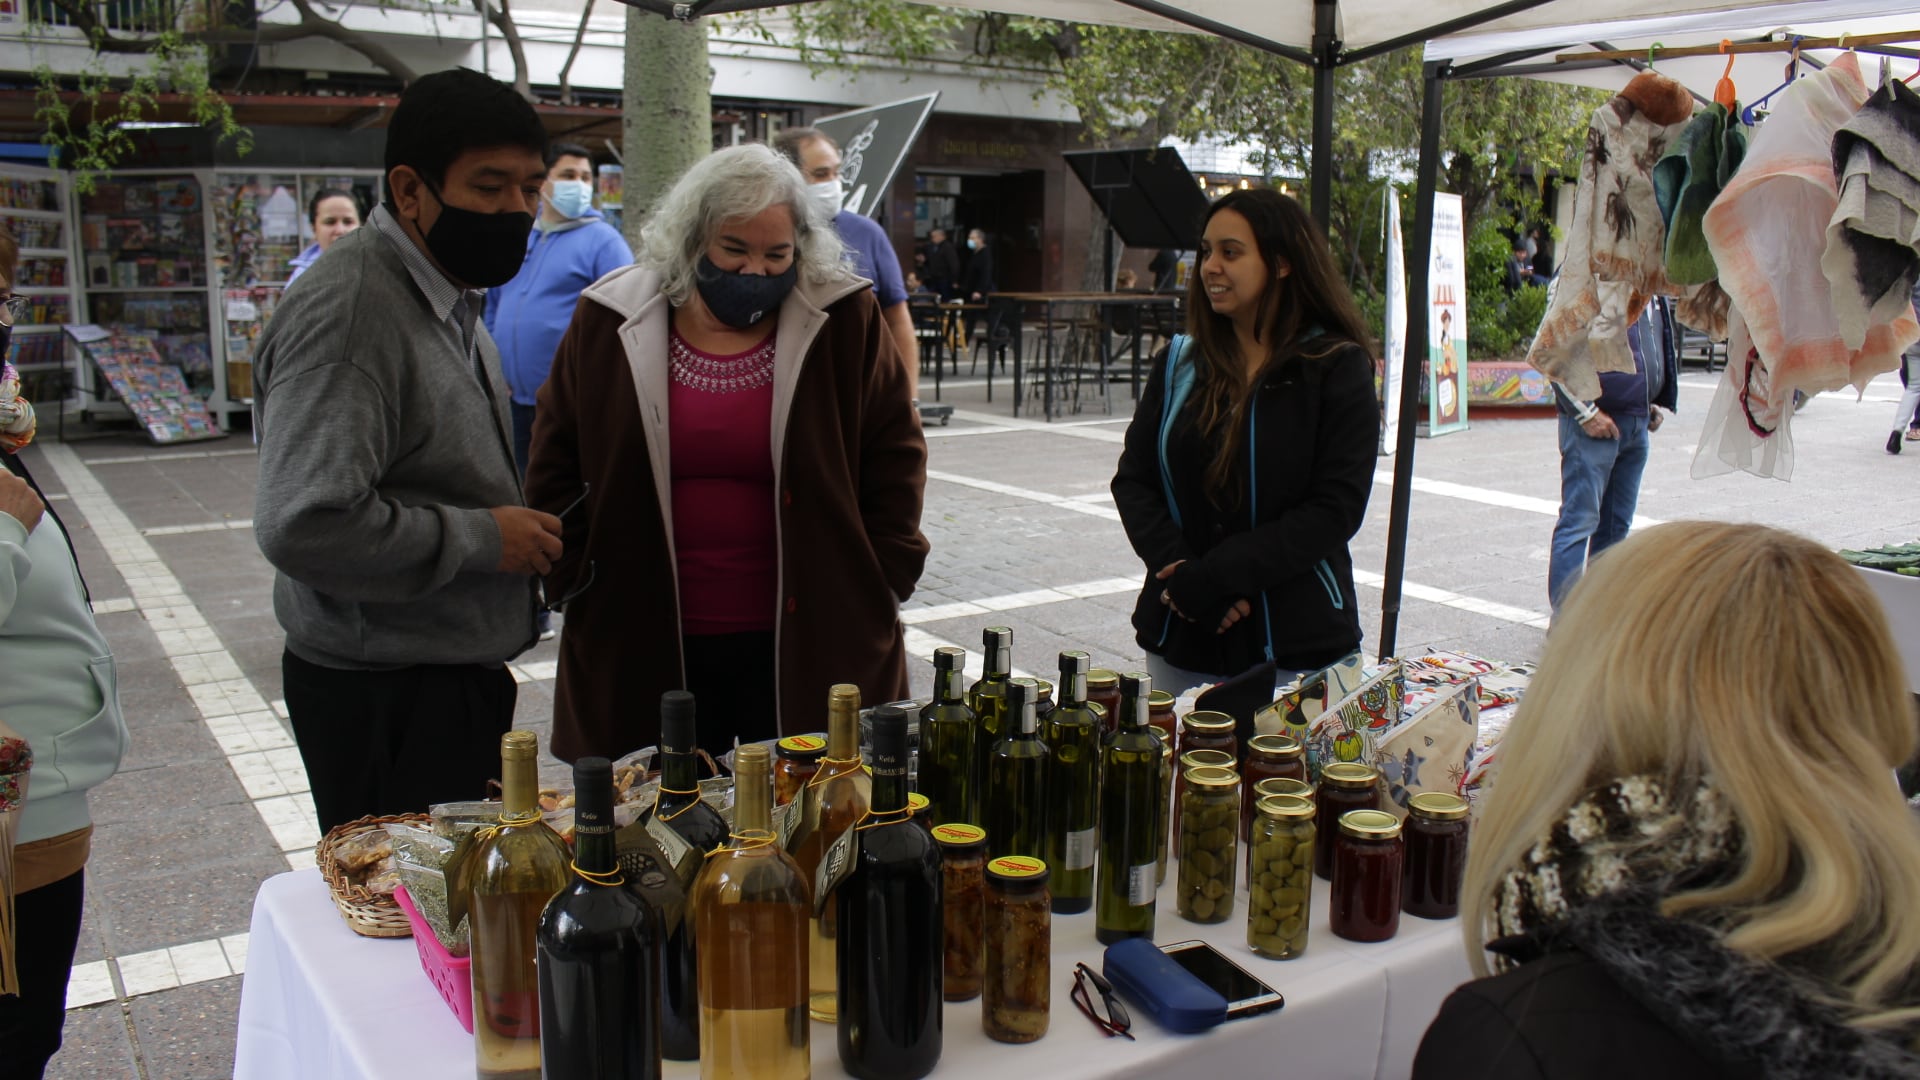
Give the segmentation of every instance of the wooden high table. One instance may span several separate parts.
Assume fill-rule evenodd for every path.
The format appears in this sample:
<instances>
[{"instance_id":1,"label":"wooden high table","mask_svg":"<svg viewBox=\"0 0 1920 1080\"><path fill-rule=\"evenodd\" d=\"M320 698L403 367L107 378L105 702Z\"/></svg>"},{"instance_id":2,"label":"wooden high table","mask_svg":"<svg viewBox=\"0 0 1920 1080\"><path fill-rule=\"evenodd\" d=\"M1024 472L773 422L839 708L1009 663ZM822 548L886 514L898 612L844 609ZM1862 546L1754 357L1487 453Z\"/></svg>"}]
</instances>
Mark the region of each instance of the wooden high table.
<instances>
[{"instance_id":1,"label":"wooden high table","mask_svg":"<svg viewBox=\"0 0 1920 1080\"><path fill-rule=\"evenodd\" d=\"M988 300L1011 300L1026 308L1038 307L1042 312L1043 344L1046 371L1051 372L1054 361L1053 327L1057 308L1070 305L1090 305L1096 307L1134 307L1142 312L1149 307L1165 306L1177 310L1182 298L1179 294L1130 292L997 292L989 295ZM1018 417L1022 398L1022 343L1016 328L1013 344L1014 363L1013 370L1014 391L1013 414ZM1133 354L1130 383L1134 399L1139 396L1141 321L1136 317L1133 328ZM1043 418L1053 420L1053 379L1049 377L1043 381ZM1104 372L1111 354L1111 343L1103 323L1097 328Z\"/></svg>"},{"instance_id":2,"label":"wooden high table","mask_svg":"<svg viewBox=\"0 0 1920 1080\"><path fill-rule=\"evenodd\" d=\"M1171 866L1168 885L1160 892L1155 939L1163 944L1202 938L1286 996L1281 1011L1228 1023L1196 1035L1173 1035L1135 1011L1135 1041L1105 1037L1068 1000L1076 960L1100 970L1103 947L1095 940L1093 914L1054 916L1050 1030L1034 1044L994 1043L983 1034L979 999L945 1005L942 1055L936 1077L1039 1076L1055 1078L1258 1076L1297 1080L1401 1080L1408 1075L1419 1040L1447 994L1469 976L1458 920L1430 921L1403 915L1397 938L1370 946L1344 941L1329 930L1327 885L1315 880L1308 951L1297 960L1278 962L1255 957L1246 945L1246 893L1237 894L1234 916L1224 923L1197 926L1175 915ZM281 874L263 883L256 898L239 1012L235 1080L470 1080L475 1075L473 1044L420 968L413 940L360 938L343 924L316 869ZM833 1026L815 1023L810 1030L814 1076L842 1077ZM667 1062L665 1077L697 1077L697 1063Z\"/></svg>"}]
</instances>

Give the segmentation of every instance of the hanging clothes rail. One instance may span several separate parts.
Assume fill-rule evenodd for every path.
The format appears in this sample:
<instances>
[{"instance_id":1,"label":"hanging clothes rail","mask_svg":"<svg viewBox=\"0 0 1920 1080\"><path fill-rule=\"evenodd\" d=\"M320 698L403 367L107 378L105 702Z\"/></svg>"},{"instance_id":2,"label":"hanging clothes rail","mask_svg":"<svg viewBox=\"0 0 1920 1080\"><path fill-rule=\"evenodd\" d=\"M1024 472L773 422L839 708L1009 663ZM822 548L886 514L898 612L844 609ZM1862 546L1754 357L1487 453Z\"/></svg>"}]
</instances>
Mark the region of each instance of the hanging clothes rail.
<instances>
[{"instance_id":1,"label":"hanging clothes rail","mask_svg":"<svg viewBox=\"0 0 1920 1080\"><path fill-rule=\"evenodd\" d=\"M1828 38L1804 38L1793 41L1785 39L1750 42L1736 42L1724 47L1724 52L1734 54L1788 52L1798 47L1802 51L1818 49L1854 49L1871 52L1877 46L1920 41L1920 30L1863 35L1844 35ZM1598 60L1645 60L1649 51L1635 49L1556 54L1555 60L1562 63ZM1657 59L1723 55L1723 45L1716 44L1667 48L1656 45L1653 50Z\"/></svg>"}]
</instances>

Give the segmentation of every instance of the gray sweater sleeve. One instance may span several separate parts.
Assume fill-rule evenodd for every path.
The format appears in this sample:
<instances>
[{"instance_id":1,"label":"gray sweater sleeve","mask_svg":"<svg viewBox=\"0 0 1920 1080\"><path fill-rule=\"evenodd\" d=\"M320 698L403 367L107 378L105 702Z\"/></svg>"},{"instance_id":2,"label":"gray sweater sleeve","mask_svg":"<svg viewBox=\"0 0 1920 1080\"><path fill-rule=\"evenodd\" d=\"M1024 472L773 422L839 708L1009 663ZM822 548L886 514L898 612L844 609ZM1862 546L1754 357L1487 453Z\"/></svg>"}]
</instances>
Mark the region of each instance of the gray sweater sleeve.
<instances>
[{"instance_id":1,"label":"gray sweater sleeve","mask_svg":"<svg viewBox=\"0 0 1920 1080\"><path fill-rule=\"evenodd\" d=\"M400 446L397 416L376 385L350 362L313 365L274 382L259 414L262 432L254 525L257 541L268 560L285 575L318 591L349 601L408 601L434 593L462 572L495 572L501 556L502 538L489 510L435 505L405 505L377 490L386 466Z\"/></svg>"}]
</instances>

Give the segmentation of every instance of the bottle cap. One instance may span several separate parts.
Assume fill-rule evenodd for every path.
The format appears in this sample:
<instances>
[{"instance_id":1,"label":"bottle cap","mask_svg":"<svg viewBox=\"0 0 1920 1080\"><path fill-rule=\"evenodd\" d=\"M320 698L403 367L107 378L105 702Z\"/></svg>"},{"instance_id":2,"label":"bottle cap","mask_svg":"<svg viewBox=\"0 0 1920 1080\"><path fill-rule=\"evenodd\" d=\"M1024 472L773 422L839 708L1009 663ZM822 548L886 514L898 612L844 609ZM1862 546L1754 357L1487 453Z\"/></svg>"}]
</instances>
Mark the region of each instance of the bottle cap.
<instances>
[{"instance_id":1,"label":"bottle cap","mask_svg":"<svg viewBox=\"0 0 1920 1080\"><path fill-rule=\"evenodd\" d=\"M1214 766L1200 766L1185 770L1184 777L1188 788L1205 788L1218 790L1233 787L1239 783L1239 775L1231 769Z\"/></svg>"},{"instance_id":2,"label":"bottle cap","mask_svg":"<svg viewBox=\"0 0 1920 1080\"><path fill-rule=\"evenodd\" d=\"M1458 795L1442 792L1424 792L1411 796L1409 803L1409 812L1424 819L1449 821L1466 819L1469 812L1469 803Z\"/></svg>"},{"instance_id":3,"label":"bottle cap","mask_svg":"<svg viewBox=\"0 0 1920 1080\"><path fill-rule=\"evenodd\" d=\"M1321 777L1322 783L1331 787L1343 789L1361 789L1373 786L1378 782L1379 774L1373 767L1357 762L1336 762L1325 766L1322 770Z\"/></svg>"},{"instance_id":4,"label":"bottle cap","mask_svg":"<svg viewBox=\"0 0 1920 1080\"><path fill-rule=\"evenodd\" d=\"M783 738L776 744L779 757L803 760L814 760L825 754L827 743L825 738L816 734L802 734Z\"/></svg>"},{"instance_id":5,"label":"bottle cap","mask_svg":"<svg viewBox=\"0 0 1920 1080\"><path fill-rule=\"evenodd\" d=\"M1015 855L996 858L989 861L986 868L987 875L990 880L1011 884L1028 885L1044 884L1049 876L1048 864L1036 857Z\"/></svg>"},{"instance_id":6,"label":"bottle cap","mask_svg":"<svg viewBox=\"0 0 1920 1080\"><path fill-rule=\"evenodd\" d=\"M673 690L663 693L660 706L661 718L661 747L663 751L682 753L691 752L695 749L695 696L686 690Z\"/></svg>"},{"instance_id":7,"label":"bottle cap","mask_svg":"<svg viewBox=\"0 0 1920 1080\"><path fill-rule=\"evenodd\" d=\"M1314 802L1308 798L1296 795L1270 795L1258 799L1255 805L1257 810L1263 815L1277 818L1314 818L1318 812Z\"/></svg>"},{"instance_id":8,"label":"bottle cap","mask_svg":"<svg viewBox=\"0 0 1920 1080\"><path fill-rule=\"evenodd\" d=\"M1250 740L1248 745L1251 752L1286 758L1298 756L1303 753L1303 748L1297 740L1285 734L1268 734L1256 736Z\"/></svg>"},{"instance_id":9,"label":"bottle cap","mask_svg":"<svg viewBox=\"0 0 1920 1080\"><path fill-rule=\"evenodd\" d=\"M1339 819L1339 829L1342 834L1359 839L1382 840L1398 837L1401 833L1401 821L1391 813L1375 810L1353 810L1342 814Z\"/></svg>"},{"instance_id":10,"label":"bottle cap","mask_svg":"<svg viewBox=\"0 0 1920 1080\"><path fill-rule=\"evenodd\" d=\"M1060 673L1065 680L1077 675L1090 675L1090 655L1083 651L1064 651L1059 654L1058 660Z\"/></svg>"},{"instance_id":11,"label":"bottle cap","mask_svg":"<svg viewBox=\"0 0 1920 1080\"><path fill-rule=\"evenodd\" d=\"M1311 800L1315 798L1316 790L1314 786L1307 782L1289 777L1272 777L1259 781L1255 786L1256 799L1272 796L1298 796Z\"/></svg>"},{"instance_id":12,"label":"bottle cap","mask_svg":"<svg viewBox=\"0 0 1920 1080\"><path fill-rule=\"evenodd\" d=\"M983 846L986 841L986 831L979 826L963 823L949 823L933 827L932 832L936 840L946 849L957 853Z\"/></svg>"},{"instance_id":13,"label":"bottle cap","mask_svg":"<svg viewBox=\"0 0 1920 1080\"><path fill-rule=\"evenodd\" d=\"M955 646L946 646L935 649L933 660L934 667L937 672L964 670L967 652L962 648Z\"/></svg>"}]
</instances>

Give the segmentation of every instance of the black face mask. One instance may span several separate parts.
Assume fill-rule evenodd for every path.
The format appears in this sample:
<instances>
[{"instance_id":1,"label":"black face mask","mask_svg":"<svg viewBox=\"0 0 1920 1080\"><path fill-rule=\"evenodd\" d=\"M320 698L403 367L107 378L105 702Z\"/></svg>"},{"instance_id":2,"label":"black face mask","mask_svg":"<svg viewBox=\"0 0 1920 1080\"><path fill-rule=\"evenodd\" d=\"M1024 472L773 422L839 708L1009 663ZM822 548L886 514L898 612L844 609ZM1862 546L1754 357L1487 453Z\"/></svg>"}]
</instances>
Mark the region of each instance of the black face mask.
<instances>
[{"instance_id":1,"label":"black face mask","mask_svg":"<svg viewBox=\"0 0 1920 1080\"><path fill-rule=\"evenodd\" d=\"M764 316L775 313L797 282L797 263L791 264L783 273L776 275L756 275L719 270L704 253L696 266L696 286L702 300L718 320L735 329L754 327Z\"/></svg>"},{"instance_id":2,"label":"black face mask","mask_svg":"<svg viewBox=\"0 0 1920 1080\"><path fill-rule=\"evenodd\" d=\"M527 241L534 222L533 216L527 212L482 213L449 204L435 186L422 178L422 182L440 204L440 212L432 227L424 232L426 248L449 275L466 285L477 288L490 288L505 284L516 276L525 258Z\"/></svg>"}]
</instances>

